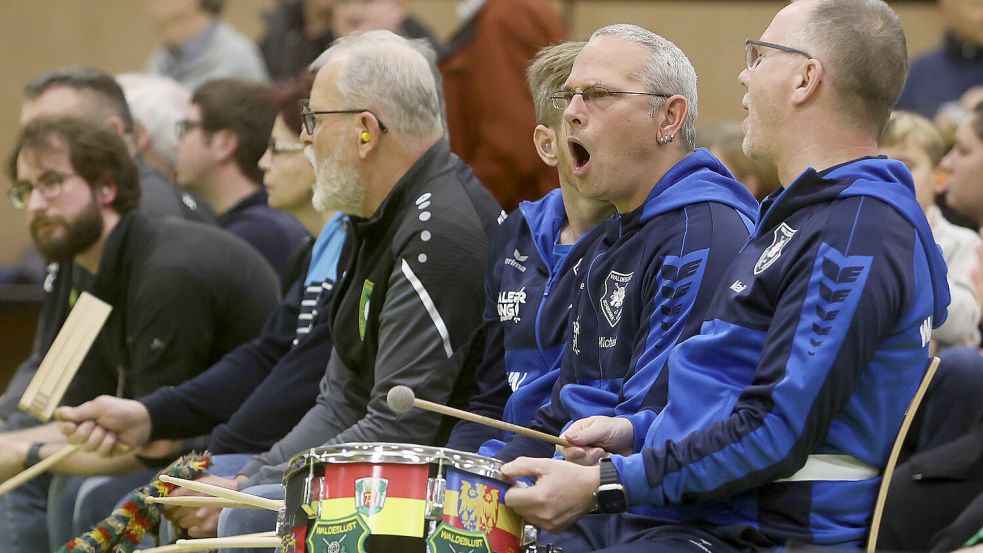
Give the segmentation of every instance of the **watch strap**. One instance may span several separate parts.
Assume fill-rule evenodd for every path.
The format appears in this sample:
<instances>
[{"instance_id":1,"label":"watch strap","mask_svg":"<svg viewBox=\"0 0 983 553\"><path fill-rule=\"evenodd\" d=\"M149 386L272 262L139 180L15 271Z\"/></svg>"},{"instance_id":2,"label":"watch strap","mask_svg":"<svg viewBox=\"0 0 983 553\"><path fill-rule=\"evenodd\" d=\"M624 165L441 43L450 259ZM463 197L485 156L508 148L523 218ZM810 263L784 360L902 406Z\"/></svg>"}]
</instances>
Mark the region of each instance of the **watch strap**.
<instances>
[{"instance_id":1,"label":"watch strap","mask_svg":"<svg viewBox=\"0 0 983 553\"><path fill-rule=\"evenodd\" d=\"M40 462L40 451L44 444L43 442L33 442L29 447L25 457L24 468L28 468L33 466Z\"/></svg>"}]
</instances>

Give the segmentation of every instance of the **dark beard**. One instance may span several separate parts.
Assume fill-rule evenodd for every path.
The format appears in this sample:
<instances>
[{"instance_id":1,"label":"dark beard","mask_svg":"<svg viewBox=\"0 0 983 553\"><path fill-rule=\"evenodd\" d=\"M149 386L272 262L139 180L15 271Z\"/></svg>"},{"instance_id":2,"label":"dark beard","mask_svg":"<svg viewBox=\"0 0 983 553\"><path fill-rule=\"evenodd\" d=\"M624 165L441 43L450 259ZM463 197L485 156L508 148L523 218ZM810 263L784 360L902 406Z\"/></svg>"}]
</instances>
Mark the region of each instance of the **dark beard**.
<instances>
[{"instance_id":1,"label":"dark beard","mask_svg":"<svg viewBox=\"0 0 983 553\"><path fill-rule=\"evenodd\" d=\"M97 203L93 200L85 210L72 223L61 217L54 217L38 216L31 224L31 234L34 242L40 254L47 260L53 262L58 262L70 260L96 243L102 234L104 225ZM37 227L42 223L57 224L65 230L62 237L43 238L39 236Z\"/></svg>"}]
</instances>

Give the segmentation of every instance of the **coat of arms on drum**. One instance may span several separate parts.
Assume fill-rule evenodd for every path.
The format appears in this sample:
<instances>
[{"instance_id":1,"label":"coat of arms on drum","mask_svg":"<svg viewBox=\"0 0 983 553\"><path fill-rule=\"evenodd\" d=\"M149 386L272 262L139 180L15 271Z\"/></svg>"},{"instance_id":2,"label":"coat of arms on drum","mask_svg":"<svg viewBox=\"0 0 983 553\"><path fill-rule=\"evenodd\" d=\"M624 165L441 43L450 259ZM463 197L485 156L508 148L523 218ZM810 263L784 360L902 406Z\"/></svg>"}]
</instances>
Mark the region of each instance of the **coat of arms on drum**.
<instances>
[{"instance_id":1,"label":"coat of arms on drum","mask_svg":"<svg viewBox=\"0 0 983 553\"><path fill-rule=\"evenodd\" d=\"M369 477L360 478L355 481L355 502L357 511L364 516L371 516L381 511L384 507L388 485L388 480L383 478Z\"/></svg>"},{"instance_id":2,"label":"coat of arms on drum","mask_svg":"<svg viewBox=\"0 0 983 553\"><path fill-rule=\"evenodd\" d=\"M472 531L490 532L495 529L497 522L500 490L482 483L463 480L461 484L461 490L459 498L458 516L465 528Z\"/></svg>"}]
</instances>

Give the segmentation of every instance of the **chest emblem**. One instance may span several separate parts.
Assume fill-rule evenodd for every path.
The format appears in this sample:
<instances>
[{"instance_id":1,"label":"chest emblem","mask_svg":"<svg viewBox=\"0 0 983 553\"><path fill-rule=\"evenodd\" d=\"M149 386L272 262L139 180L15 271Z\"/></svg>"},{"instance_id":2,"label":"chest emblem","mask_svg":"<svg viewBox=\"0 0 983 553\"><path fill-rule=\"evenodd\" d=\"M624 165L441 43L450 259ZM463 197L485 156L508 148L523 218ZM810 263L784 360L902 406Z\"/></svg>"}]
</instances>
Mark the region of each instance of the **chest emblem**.
<instances>
[{"instance_id":1,"label":"chest emblem","mask_svg":"<svg viewBox=\"0 0 983 553\"><path fill-rule=\"evenodd\" d=\"M754 267L753 274L758 275L764 271L780 258L783 250L797 231L783 222L774 231L772 244L765 249L762 253Z\"/></svg>"},{"instance_id":2,"label":"chest emblem","mask_svg":"<svg viewBox=\"0 0 983 553\"><path fill-rule=\"evenodd\" d=\"M511 321L516 324L520 322L520 306L526 303L526 295L524 287L517 291L499 291L497 301L497 309L501 322Z\"/></svg>"},{"instance_id":3,"label":"chest emblem","mask_svg":"<svg viewBox=\"0 0 983 553\"><path fill-rule=\"evenodd\" d=\"M615 327L621 319L624 304L626 297L627 287L634 273L620 273L615 271L611 271L605 280L604 287L604 293L600 301L600 307L607 321L611 327Z\"/></svg>"},{"instance_id":4,"label":"chest emblem","mask_svg":"<svg viewBox=\"0 0 983 553\"><path fill-rule=\"evenodd\" d=\"M371 296L374 288L374 283L369 280L364 280L359 303L358 326L360 339L364 341L367 323L369 317Z\"/></svg>"}]
</instances>

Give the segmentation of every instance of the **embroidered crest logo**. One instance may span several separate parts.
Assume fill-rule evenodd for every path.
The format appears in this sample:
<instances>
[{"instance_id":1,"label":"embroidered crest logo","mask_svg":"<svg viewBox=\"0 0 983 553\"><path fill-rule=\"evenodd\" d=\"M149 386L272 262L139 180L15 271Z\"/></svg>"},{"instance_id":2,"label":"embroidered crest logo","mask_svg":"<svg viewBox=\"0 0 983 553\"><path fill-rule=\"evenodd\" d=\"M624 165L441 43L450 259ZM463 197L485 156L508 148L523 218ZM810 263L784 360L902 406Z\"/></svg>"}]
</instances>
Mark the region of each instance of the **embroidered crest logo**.
<instances>
[{"instance_id":1,"label":"embroidered crest logo","mask_svg":"<svg viewBox=\"0 0 983 553\"><path fill-rule=\"evenodd\" d=\"M774 231L772 244L763 251L756 264L753 270L754 275L758 275L772 265L781 255L784 248L790 241L797 231L783 222Z\"/></svg>"},{"instance_id":2,"label":"embroidered crest logo","mask_svg":"<svg viewBox=\"0 0 983 553\"><path fill-rule=\"evenodd\" d=\"M365 553L365 541L370 533L368 526L356 513L349 516L338 519L317 519L308 532L305 542L307 553Z\"/></svg>"},{"instance_id":3,"label":"embroidered crest logo","mask_svg":"<svg viewBox=\"0 0 983 553\"><path fill-rule=\"evenodd\" d=\"M366 328L370 310L370 303L372 292L374 288L374 283L369 280L364 280L359 305L359 313L358 324L360 339L364 341Z\"/></svg>"},{"instance_id":4,"label":"embroidered crest logo","mask_svg":"<svg viewBox=\"0 0 983 553\"><path fill-rule=\"evenodd\" d=\"M605 281L605 285L604 294L600 301L600 307L607 321L611 327L615 327L621 319L623 307L627 292L626 289L634 273L627 274L611 271Z\"/></svg>"},{"instance_id":5,"label":"embroidered crest logo","mask_svg":"<svg viewBox=\"0 0 983 553\"><path fill-rule=\"evenodd\" d=\"M384 506L389 481L383 478L367 477L355 480L355 501L357 511L364 516L371 516L381 511Z\"/></svg>"},{"instance_id":6,"label":"embroidered crest logo","mask_svg":"<svg viewBox=\"0 0 983 553\"><path fill-rule=\"evenodd\" d=\"M458 515L466 530L489 532L495 529L497 521L500 490L479 482L471 482L466 480L461 482L461 490L459 498Z\"/></svg>"}]
</instances>

